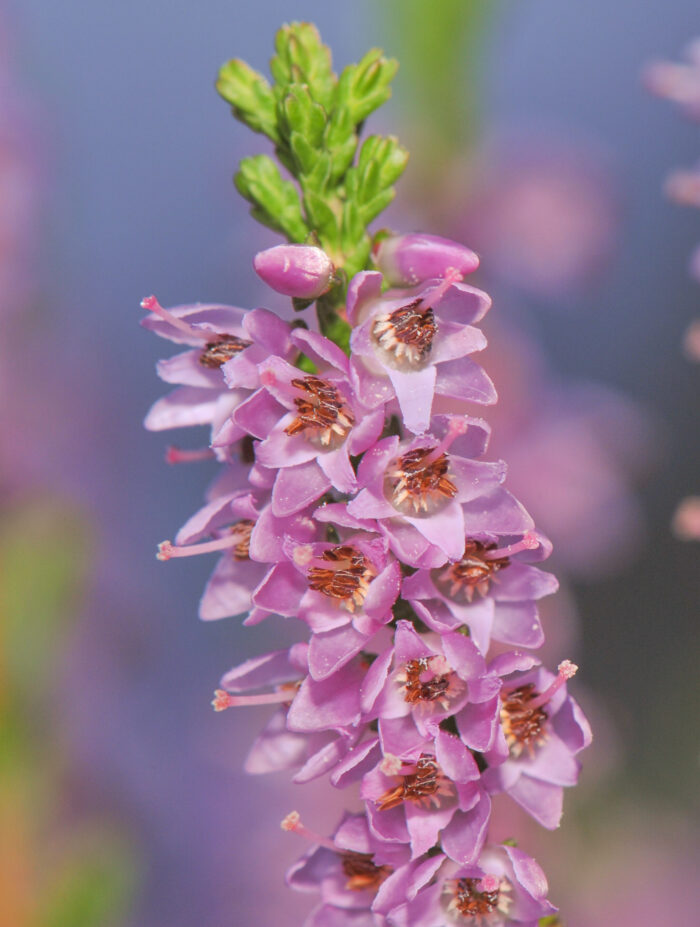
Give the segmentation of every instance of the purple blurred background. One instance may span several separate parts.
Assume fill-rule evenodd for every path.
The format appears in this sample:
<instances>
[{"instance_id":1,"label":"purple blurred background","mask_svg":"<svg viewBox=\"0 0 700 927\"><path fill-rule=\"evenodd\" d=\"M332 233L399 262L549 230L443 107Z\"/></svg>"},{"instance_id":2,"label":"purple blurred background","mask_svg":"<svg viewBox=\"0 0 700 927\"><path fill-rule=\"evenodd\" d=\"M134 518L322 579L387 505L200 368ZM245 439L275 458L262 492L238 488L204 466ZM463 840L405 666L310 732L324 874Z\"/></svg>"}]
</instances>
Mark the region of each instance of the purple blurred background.
<instances>
[{"instance_id":1,"label":"purple blurred background","mask_svg":"<svg viewBox=\"0 0 700 927\"><path fill-rule=\"evenodd\" d=\"M281 780L244 777L242 761L265 712L212 714L209 693L227 667L280 641L279 624L243 630L239 622L197 623L196 604L213 562L157 563L154 549L196 509L213 468L165 466L162 454L171 437L144 433L140 420L163 389L152 368L162 346L138 328L140 298L154 291L164 305L209 300L254 307L263 292L251 266L254 252L277 239L255 226L230 181L239 157L258 151L259 141L234 122L212 88L218 66L236 55L265 70L276 26L288 19L313 19L341 67L376 43L397 54L405 22L376 17L376 4L207 2L203 4L23 0L10 7L14 78L39 105L44 196L35 292L26 314L35 364L32 396L15 395L8 443L27 452L11 454L24 479L72 501L93 525L95 565L78 634L73 635L56 696L82 806L113 818L128 832L140 862L130 926L173 927L299 923L307 901L288 897L280 874L302 849L277 823L293 807L308 808L315 828L332 827L338 801L316 786L300 795ZM613 806L634 802L639 820L615 822L616 833L634 834L652 814L670 819L668 844L685 854L687 836L672 823L696 811L697 620L700 585L696 547L674 540L668 527L677 499L698 487L698 370L681 358L682 333L697 312L699 290L687 276L687 261L700 232L696 214L667 204L660 189L669 169L698 159L698 132L667 105L647 97L638 76L651 57L673 57L700 28L696 0L647 0L642 17L637 0L563 5L555 0L532 0L526 5L502 2L484 39L483 131L501 144L510 179L524 175L526 137L543 149L539 178L546 187L570 151L582 152L594 176L567 208L580 215L598 194L611 212L599 229L609 255L572 288L517 287L505 269L489 265L489 231L477 216L494 214L494 198L468 200L474 235L483 234L484 284L495 291L494 342L485 363L504 393L503 442L495 452L522 459L515 489L535 514L548 503L548 484L528 479L528 467L559 463L578 503L558 540L580 616L578 632L561 632L561 646L575 646L583 696L594 709L603 746L594 759L562 831L543 840L543 858L592 829L588 860ZM380 123L412 141L420 138L406 66ZM431 130L461 117L435 102ZM398 194L416 203L411 164ZM554 900L567 892L567 875L553 872ZM529 406L506 405L526 384ZM419 220L406 204L400 218L408 227ZM604 543L605 553L587 569L587 559ZM585 555L566 560L578 542ZM613 516L622 527L610 537Z\"/></svg>"}]
</instances>

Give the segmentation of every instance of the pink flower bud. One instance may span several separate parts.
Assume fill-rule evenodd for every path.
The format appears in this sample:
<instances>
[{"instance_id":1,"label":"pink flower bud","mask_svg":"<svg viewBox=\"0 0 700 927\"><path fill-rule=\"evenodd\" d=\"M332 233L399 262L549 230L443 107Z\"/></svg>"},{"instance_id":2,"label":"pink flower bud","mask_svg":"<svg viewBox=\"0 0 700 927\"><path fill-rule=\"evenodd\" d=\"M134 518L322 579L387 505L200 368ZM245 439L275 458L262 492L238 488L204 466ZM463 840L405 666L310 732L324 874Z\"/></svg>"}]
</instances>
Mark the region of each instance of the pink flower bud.
<instances>
[{"instance_id":1,"label":"pink flower bud","mask_svg":"<svg viewBox=\"0 0 700 927\"><path fill-rule=\"evenodd\" d=\"M283 244L259 252L254 259L254 268L263 281L276 291L290 297L302 299L316 299L329 289L334 271L333 265L327 254L318 247L296 244Z\"/></svg>"},{"instance_id":2,"label":"pink flower bud","mask_svg":"<svg viewBox=\"0 0 700 927\"><path fill-rule=\"evenodd\" d=\"M450 269L464 275L473 272L479 265L479 258L471 249L450 240L430 235L417 233L386 238L380 241L375 248L374 258L377 265L389 283L394 286L414 285L428 279L444 277Z\"/></svg>"}]
</instances>

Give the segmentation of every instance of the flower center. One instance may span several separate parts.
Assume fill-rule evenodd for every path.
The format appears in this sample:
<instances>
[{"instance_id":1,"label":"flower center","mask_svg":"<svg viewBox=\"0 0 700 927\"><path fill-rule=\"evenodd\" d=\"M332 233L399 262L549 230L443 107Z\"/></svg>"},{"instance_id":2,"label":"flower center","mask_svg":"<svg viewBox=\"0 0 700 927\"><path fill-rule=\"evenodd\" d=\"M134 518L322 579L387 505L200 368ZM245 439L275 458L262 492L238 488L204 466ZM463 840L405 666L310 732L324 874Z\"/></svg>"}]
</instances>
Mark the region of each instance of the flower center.
<instances>
[{"instance_id":1,"label":"flower center","mask_svg":"<svg viewBox=\"0 0 700 927\"><path fill-rule=\"evenodd\" d=\"M439 806L441 797L452 793L453 789L452 784L441 772L438 765L433 757L423 754L415 764L415 771L402 777L402 782L395 787L386 791L378 800L379 810L386 810L396 807L405 801L409 801L426 806L432 805Z\"/></svg>"},{"instance_id":2,"label":"flower center","mask_svg":"<svg viewBox=\"0 0 700 927\"><path fill-rule=\"evenodd\" d=\"M445 892L449 896L448 911L453 915L460 915L459 921L467 919L473 927L495 927L504 923L501 915L507 915L512 899L509 895L512 888L507 879L487 876L482 879L466 877L445 882Z\"/></svg>"},{"instance_id":3,"label":"flower center","mask_svg":"<svg viewBox=\"0 0 700 927\"><path fill-rule=\"evenodd\" d=\"M409 661L405 667L405 701L412 704L423 702L433 702L439 699L446 704L446 698L450 685L450 679L451 673L436 674L430 664L435 664L435 659L423 657Z\"/></svg>"},{"instance_id":4,"label":"flower center","mask_svg":"<svg viewBox=\"0 0 700 927\"><path fill-rule=\"evenodd\" d=\"M241 339L236 336L228 334L218 334L215 340L206 343L205 348L199 358L199 362L202 366L213 369L219 368L226 362L241 352L252 344L252 342Z\"/></svg>"},{"instance_id":5,"label":"flower center","mask_svg":"<svg viewBox=\"0 0 700 927\"><path fill-rule=\"evenodd\" d=\"M309 587L330 598L338 600L340 605L351 612L362 606L369 588L369 583L375 574L365 555L348 545L343 545L328 549L321 554L320 560L326 562L329 566L314 565L308 572Z\"/></svg>"},{"instance_id":6,"label":"flower center","mask_svg":"<svg viewBox=\"0 0 700 927\"><path fill-rule=\"evenodd\" d=\"M324 448L338 447L344 440L355 422L354 414L345 403L335 385L315 376L309 376L302 378L296 378L291 381L291 385L304 394L294 398L297 416L284 432L290 436L307 432L310 439L318 441Z\"/></svg>"},{"instance_id":7,"label":"flower center","mask_svg":"<svg viewBox=\"0 0 700 927\"><path fill-rule=\"evenodd\" d=\"M444 586L448 587L450 597L454 597L461 592L470 603L476 591L483 596L487 595L494 574L509 565L510 561L508 557L500 557L489 559L488 552L497 548L494 543L486 545L477 540L467 539L464 554L461 560L448 565L445 569L440 569L437 576L438 582Z\"/></svg>"},{"instance_id":8,"label":"flower center","mask_svg":"<svg viewBox=\"0 0 700 927\"><path fill-rule=\"evenodd\" d=\"M541 705L534 705L529 704L540 697L533 683L528 683L506 693L501 693L502 704L500 714L503 731L512 756L517 758L526 748L531 755L536 746L542 743L546 736L545 724L548 718L547 713Z\"/></svg>"},{"instance_id":9,"label":"flower center","mask_svg":"<svg viewBox=\"0 0 700 927\"><path fill-rule=\"evenodd\" d=\"M418 448L408 452L397 459L387 470L384 482L385 494L393 506L404 514L421 515L431 515L457 494L457 488L448 475L449 464L447 453L441 453L436 456L433 448Z\"/></svg>"},{"instance_id":10,"label":"flower center","mask_svg":"<svg viewBox=\"0 0 700 927\"><path fill-rule=\"evenodd\" d=\"M432 348L432 344L437 331L437 326L432 308L420 308L422 300L418 299L392 312L378 316L372 328L372 336L379 347L388 353L398 365L415 369L424 365Z\"/></svg>"},{"instance_id":11,"label":"flower center","mask_svg":"<svg viewBox=\"0 0 700 927\"><path fill-rule=\"evenodd\" d=\"M242 519L232 526L231 532L239 537L238 541L232 549L234 559L238 561L250 560L250 542L253 529L255 526L255 521L251 519Z\"/></svg>"},{"instance_id":12,"label":"flower center","mask_svg":"<svg viewBox=\"0 0 700 927\"><path fill-rule=\"evenodd\" d=\"M348 852L341 855L343 872L347 878L346 889L353 891L371 891L376 892L380 886L393 871L392 867L386 865L378 866L374 863L372 854L364 854L352 852Z\"/></svg>"}]
</instances>

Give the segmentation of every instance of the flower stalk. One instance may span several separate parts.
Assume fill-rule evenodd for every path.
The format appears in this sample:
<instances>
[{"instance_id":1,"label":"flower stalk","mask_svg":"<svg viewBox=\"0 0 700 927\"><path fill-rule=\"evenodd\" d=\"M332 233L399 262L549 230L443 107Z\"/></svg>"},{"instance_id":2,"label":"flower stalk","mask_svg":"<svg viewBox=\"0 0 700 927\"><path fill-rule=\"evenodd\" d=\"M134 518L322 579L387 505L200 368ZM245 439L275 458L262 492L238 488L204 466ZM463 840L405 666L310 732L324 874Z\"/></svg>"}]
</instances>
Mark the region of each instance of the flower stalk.
<instances>
[{"instance_id":1,"label":"flower stalk","mask_svg":"<svg viewBox=\"0 0 700 927\"><path fill-rule=\"evenodd\" d=\"M223 66L217 86L238 119L273 142L279 166L266 154L244 159L235 180L256 219L282 233L288 242L255 256L255 269L269 288L292 299L306 325L291 325L264 309L246 310L220 305L162 308L154 297L144 300L144 326L188 349L159 364L159 374L176 389L148 413L149 429L206 424L220 471L204 505L158 553L159 560L215 552L221 555L199 605L202 619L241 615L248 626L280 615L304 622L307 641L247 660L225 674L212 702L215 711L246 705L274 706L266 732L253 746L246 767L289 769L298 783L326 775L338 789L352 789L363 802L363 813L345 814L332 837L317 836L292 811L281 826L313 844L287 875L291 887L317 887L321 901L307 924L322 927L354 924L359 911L373 925L532 925L553 915L543 872L523 851L488 839L493 798L504 794L549 829L560 824L564 787L575 785L579 767L576 756L590 741L588 722L566 688L577 667L565 660L552 675L531 652L544 642L536 602L557 590L557 579L537 566L552 550L523 505L505 488L506 464L484 460L491 431L475 411L496 401L494 385L473 357L487 344L478 324L492 305L488 295L464 281L479 259L464 245L427 235L374 235L369 226L390 201L408 156L394 137L359 137L366 118L388 98L396 65L375 49L338 76L314 26L296 23L279 30L269 81L237 59ZM195 460L208 454L170 451L169 460Z\"/></svg>"}]
</instances>

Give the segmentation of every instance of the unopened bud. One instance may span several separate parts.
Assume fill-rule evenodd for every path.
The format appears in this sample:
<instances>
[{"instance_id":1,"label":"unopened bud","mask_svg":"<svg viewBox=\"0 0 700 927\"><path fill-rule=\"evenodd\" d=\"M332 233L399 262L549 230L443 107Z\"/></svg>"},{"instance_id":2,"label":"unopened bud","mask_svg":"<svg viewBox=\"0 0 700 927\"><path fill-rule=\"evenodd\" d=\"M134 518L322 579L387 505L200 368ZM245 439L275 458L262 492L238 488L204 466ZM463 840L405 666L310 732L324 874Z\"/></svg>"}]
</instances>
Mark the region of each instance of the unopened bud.
<instances>
[{"instance_id":1,"label":"unopened bud","mask_svg":"<svg viewBox=\"0 0 700 927\"><path fill-rule=\"evenodd\" d=\"M376 245L374 251L374 261L391 286L403 286L414 285L428 279L445 277L450 270L466 275L477 269L479 265L479 258L472 250L458 243L436 236L417 233L385 238Z\"/></svg>"},{"instance_id":2,"label":"unopened bud","mask_svg":"<svg viewBox=\"0 0 700 927\"><path fill-rule=\"evenodd\" d=\"M282 244L260 252L254 257L254 268L263 281L276 291L292 298L313 300L325 293L330 287L334 272L333 264L327 254L320 248L314 246L297 244Z\"/></svg>"}]
</instances>

